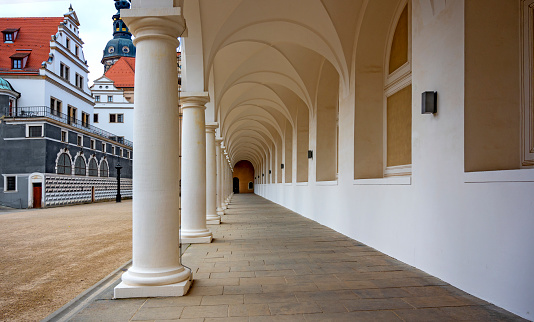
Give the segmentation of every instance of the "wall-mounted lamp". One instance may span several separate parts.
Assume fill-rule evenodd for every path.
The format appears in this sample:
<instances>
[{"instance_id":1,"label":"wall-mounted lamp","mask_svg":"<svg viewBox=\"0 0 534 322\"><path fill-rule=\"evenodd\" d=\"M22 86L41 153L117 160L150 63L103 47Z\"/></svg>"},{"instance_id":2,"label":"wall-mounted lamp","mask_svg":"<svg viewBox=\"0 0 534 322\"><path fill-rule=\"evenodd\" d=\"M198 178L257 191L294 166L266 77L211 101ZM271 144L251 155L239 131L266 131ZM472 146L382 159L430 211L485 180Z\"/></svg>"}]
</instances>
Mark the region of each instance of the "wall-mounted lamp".
<instances>
[{"instance_id":1,"label":"wall-mounted lamp","mask_svg":"<svg viewBox=\"0 0 534 322\"><path fill-rule=\"evenodd\" d=\"M264 177L264 174L262 174L262 177Z\"/></svg>"},{"instance_id":2,"label":"wall-mounted lamp","mask_svg":"<svg viewBox=\"0 0 534 322\"><path fill-rule=\"evenodd\" d=\"M271 174L271 170L269 170L269 174Z\"/></svg>"},{"instance_id":3,"label":"wall-mounted lamp","mask_svg":"<svg viewBox=\"0 0 534 322\"><path fill-rule=\"evenodd\" d=\"M308 150L308 159L312 159L313 157L313 151L312 150Z\"/></svg>"},{"instance_id":4,"label":"wall-mounted lamp","mask_svg":"<svg viewBox=\"0 0 534 322\"><path fill-rule=\"evenodd\" d=\"M427 91L422 93L422 114L433 114L437 113L437 91Z\"/></svg>"},{"instance_id":5,"label":"wall-mounted lamp","mask_svg":"<svg viewBox=\"0 0 534 322\"><path fill-rule=\"evenodd\" d=\"M281 164L281 169L284 169L284 164Z\"/></svg>"}]
</instances>

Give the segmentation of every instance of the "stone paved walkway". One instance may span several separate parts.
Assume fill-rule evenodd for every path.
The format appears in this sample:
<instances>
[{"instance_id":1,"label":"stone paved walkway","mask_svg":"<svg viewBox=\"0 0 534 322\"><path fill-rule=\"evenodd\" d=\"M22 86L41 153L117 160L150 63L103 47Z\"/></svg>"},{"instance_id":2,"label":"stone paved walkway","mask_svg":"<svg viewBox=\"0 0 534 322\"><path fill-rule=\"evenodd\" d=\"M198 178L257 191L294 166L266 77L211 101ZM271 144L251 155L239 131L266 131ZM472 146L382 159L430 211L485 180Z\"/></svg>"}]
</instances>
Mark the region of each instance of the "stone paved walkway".
<instances>
[{"instance_id":1,"label":"stone paved walkway","mask_svg":"<svg viewBox=\"0 0 534 322\"><path fill-rule=\"evenodd\" d=\"M185 297L112 300L112 288L74 317L71 321L159 321L170 320L203 321L441 321L521 321L519 317L461 291L436 278L398 261L330 229L255 195L235 195L221 225L210 226L215 236L213 243L192 245L185 252L182 262L194 271L194 283Z\"/></svg>"}]
</instances>

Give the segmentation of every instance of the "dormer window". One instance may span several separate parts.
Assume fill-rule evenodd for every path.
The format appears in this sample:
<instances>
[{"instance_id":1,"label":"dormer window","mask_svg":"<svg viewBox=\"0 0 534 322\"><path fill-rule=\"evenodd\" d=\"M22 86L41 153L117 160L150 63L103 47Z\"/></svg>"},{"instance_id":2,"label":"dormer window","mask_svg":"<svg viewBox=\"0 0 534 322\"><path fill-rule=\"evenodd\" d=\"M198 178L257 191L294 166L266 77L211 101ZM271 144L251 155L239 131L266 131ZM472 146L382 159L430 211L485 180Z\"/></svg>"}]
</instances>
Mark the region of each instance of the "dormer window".
<instances>
[{"instance_id":1,"label":"dormer window","mask_svg":"<svg viewBox=\"0 0 534 322\"><path fill-rule=\"evenodd\" d=\"M11 56L10 56L12 64L12 69L22 69L26 67L27 60L30 53L17 53Z\"/></svg>"},{"instance_id":2,"label":"dormer window","mask_svg":"<svg viewBox=\"0 0 534 322\"><path fill-rule=\"evenodd\" d=\"M18 32L20 28L14 29L15 28L12 28L8 29L2 30L4 43L13 43L16 39Z\"/></svg>"},{"instance_id":3,"label":"dormer window","mask_svg":"<svg viewBox=\"0 0 534 322\"><path fill-rule=\"evenodd\" d=\"M13 59L12 62L13 64L12 69L22 69L22 59Z\"/></svg>"}]
</instances>

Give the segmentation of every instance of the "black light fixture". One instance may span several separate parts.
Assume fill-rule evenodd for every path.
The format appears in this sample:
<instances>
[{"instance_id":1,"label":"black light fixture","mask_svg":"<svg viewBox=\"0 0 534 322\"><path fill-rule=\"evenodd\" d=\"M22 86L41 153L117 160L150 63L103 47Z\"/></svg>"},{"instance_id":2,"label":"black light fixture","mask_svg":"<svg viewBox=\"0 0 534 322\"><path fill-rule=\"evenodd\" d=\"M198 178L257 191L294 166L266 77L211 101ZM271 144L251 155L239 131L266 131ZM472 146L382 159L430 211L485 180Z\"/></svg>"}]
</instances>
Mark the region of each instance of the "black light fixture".
<instances>
[{"instance_id":1,"label":"black light fixture","mask_svg":"<svg viewBox=\"0 0 534 322\"><path fill-rule=\"evenodd\" d=\"M117 171L117 187L116 202L121 202L120 184L120 178L122 166L121 166L119 162L115 167Z\"/></svg>"},{"instance_id":2,"label":"black light fixture","mask_svg":"<svg viewBox=\"0 0 534 322\"><path fill-rule=\"evenodd\" d=\"M281 169L284 169L284 164L281 164Z\"/></svg>"},{"instance_id":3,"label":"black light fixture","mask_svg":"<svg viewBox=\"0 0 534 322\"><path fill-rule=\"evenodd\" d=\"M264 174L262 174L262 177L264 177Z\"/></svg>"},{"instance_id":4,"label":"black light fixture","mask_svg":"<svg viewBox=\"0 0 534 322\"><path fill-rule=\"evenodd\" d=\"M313 151L312 150L308 150L308 159L312 159L313 157Z\"/></svg>"},{"instance_id":5,"label":"black light fixture","mask_svg":"<svg viewBox=\"0 0 534 322\"><path fill-rule=\"evenodd\" d=\"M269 170L269 174L271 174L271 170Z\"/></svg>"},{"instance_id":6,"label":"black light fixture","mask_svg":"<svg viewBox=\"0 0 534 322\"><path fill-rule=\"evenodd\" d=\"M433 114L437 113L437 91L427 91L422 93L422 109L421 113L424 114Z\"/></svg>"}]
</instances>

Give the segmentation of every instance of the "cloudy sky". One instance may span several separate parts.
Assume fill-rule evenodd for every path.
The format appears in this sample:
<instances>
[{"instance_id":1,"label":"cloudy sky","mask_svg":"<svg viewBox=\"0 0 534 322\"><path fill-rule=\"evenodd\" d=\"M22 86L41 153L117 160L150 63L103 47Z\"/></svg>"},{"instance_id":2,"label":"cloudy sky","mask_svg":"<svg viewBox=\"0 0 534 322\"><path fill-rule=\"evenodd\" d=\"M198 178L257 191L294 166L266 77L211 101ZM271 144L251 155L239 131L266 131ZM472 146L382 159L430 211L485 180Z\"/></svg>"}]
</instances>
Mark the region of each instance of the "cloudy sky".
<instances>
[{"instance_id":1,"label":"cloudy sky","mask_svg":"<svg viewBox=\"0 0 534 322\"><path fill-rule=\"evenodd\" d=\"M84 43L83 51L88 62L90 72L89 79L90 84L103 74L103 65L100 63L105 45L112 37L113 30L112 25L112 16L116 11L113 0L5 0L0 0L0 17L60 17L67 12L71 3L77 15L80 22L80 36Z\"/></svg>"}]
</instances>

